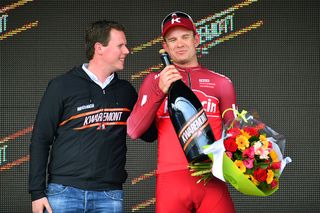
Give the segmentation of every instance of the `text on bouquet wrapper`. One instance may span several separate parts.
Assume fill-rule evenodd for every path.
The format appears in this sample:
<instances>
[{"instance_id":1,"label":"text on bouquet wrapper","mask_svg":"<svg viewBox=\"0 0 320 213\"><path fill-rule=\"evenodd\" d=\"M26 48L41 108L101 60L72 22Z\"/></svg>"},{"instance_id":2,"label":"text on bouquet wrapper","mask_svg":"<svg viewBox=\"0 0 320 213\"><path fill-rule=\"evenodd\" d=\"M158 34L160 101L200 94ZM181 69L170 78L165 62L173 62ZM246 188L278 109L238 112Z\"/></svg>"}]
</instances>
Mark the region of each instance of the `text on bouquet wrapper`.
<instances>
[{"instance_id":1,"label":"text on bouquet wrapper","mask_svg":"<svg viewBox=\"0 0 320 213\"><path fill-rule=\"evenodd\" d=\"M8 147L8 145L3 145L5 146L0 146L0 165L3 165L1 164L7 161L6 158L6 154L7 152L6 151Z\"/></svg>"}]
</instances>

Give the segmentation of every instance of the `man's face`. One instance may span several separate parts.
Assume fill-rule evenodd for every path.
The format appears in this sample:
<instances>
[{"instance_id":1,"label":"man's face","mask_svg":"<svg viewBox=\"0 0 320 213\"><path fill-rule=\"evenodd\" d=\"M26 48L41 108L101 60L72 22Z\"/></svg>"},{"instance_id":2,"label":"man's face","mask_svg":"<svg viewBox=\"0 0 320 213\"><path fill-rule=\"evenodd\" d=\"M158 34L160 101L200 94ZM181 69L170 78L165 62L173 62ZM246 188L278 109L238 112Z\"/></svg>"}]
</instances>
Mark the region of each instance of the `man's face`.
<instances>
[{"instance_id":1,"label":"man's face","mask_svg":"<svg viewBox=\"0 0 320 213\"><path fill-rule=\"evenodd\" d=\"M196 48L199 44L199 37L198 35L194 35L192 30L189 30L183 27L174 27L168 31L165 36L165 42L163 42L163 46L166 51L174 62L176 64L183 67L193 67L198 65L198 63L196 53Z\"/></svg>"},{"instance_id":2,"label":"man's face","mask_svg":"<svg viewBox=\"0 0 320 213\"><path fill-rule=\"evenodd\" d=\"M110 32L110 38L109 42L107 46L102 46L101 55L105 66L109 71L113 72L124 69L124 65L125 59L129 52L129 51L126 45L127 45L126 37L124 32L113 29Z\"/></svg>"}]
</instances>

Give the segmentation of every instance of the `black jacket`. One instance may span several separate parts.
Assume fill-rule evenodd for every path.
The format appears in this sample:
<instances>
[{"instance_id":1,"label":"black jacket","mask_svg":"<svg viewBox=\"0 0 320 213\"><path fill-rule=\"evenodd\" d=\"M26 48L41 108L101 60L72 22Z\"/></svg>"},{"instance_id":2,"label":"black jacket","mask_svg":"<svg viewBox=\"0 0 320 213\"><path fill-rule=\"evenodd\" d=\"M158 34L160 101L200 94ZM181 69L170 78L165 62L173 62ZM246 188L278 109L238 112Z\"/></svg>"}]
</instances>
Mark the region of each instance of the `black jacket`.
<instances>
[{"instance_id":1,"label":"black jacket","mask_svg":"<svg viewBox=\"0 0 320 213\"><path fill-rule=\"evenodd\" d=\"M67 73L56 78L50 81L39 107L32 135L30 147L30 165L29 190L32 196L32 201L45 196L46 182L46 169L49 156L48 177L48 182L52 182L75 187L87 190L98 190L121 189L128 175L125 170L126 154L126 121L132 109L137 98L137 94L134 88L129 82L119 79L116 73L113 79L107 87L103 89L91 80L82 68L78 67L71 70Z\"/></svg>"}]
</instances>

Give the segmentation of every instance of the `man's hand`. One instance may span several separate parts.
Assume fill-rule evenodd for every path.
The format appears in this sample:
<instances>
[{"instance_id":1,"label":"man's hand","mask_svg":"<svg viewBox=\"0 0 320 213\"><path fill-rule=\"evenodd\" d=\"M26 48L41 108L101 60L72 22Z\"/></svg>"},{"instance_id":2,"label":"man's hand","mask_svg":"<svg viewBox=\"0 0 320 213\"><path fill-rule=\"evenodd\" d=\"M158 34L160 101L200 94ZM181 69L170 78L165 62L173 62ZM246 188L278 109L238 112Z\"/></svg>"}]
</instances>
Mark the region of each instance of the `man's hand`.
<instances>
[{"instance_id":1,"label":"man's hand","mask_svg":"<svg viewBox=\"0 0 320 213\"><path fill-rule=\"evenodd\" d=\"M167 66L160 72L159 87L162 91L163 93L167 94L168 91L171 84L176 81L180 79L182 79L182 77L179 72L175 67L174 65L171 65Z\"/></svg>"},{"instance_id":2,"label":"man's hand","mask_svg":"<svg viewBox=\"0 0 320 213\"><path fill-rule=\"evenodd\" d=\"M42 198L37 200L36 200L32 202L32 212L35 213L43 213L44 209L45 209L49 212L47 213L52 213L52 210L50 206L47 198L45 197Z\"/></svg>"}]
</instances>

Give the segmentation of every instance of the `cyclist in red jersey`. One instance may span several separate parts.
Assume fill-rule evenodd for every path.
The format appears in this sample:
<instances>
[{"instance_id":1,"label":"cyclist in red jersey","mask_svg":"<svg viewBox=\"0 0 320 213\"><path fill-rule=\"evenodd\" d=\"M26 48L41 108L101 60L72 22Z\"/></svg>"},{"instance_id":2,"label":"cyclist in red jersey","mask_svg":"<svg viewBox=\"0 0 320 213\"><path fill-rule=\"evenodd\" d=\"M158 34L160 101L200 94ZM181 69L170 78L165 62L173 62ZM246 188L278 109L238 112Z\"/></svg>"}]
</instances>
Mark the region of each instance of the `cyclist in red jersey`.
<instances>
[{"instance_id":1,"label":"cyclist in red jersey","mask_svg":"<svg viewBox=\"0 0 320 213\"><path fill-rule=\"evenodd\" d=\"M133 139L139 138L149 127L154 121L158 130L158 158L156 178L156 211L159 213L184 213L195 212L200 213L221 212L235 212L234 206L226 184L226 183L216 178L212 178L205 186L202 182L197 184L198 177L192 177L188 167L188 163L169 116L167 106L167 93L170 86L176 80L181 79L190 87L200 100L205 110L216 139L221 138L222 128L222 123L235 117L232 111L226 112L223 119L221 115L225 109L234 107L236 103L236 97L234 88L232 82L226 77L207 69L199 64L196 53L196 48L199 44L199 36L196 31L192 18L188 14L178 11L169 14L162 22L163 47L170 56L174 64L166 67L159 73L150 73L144 80L139 91L139 97L127 122L127 131L129 136Z\"/></svg>"}]
</instances>

